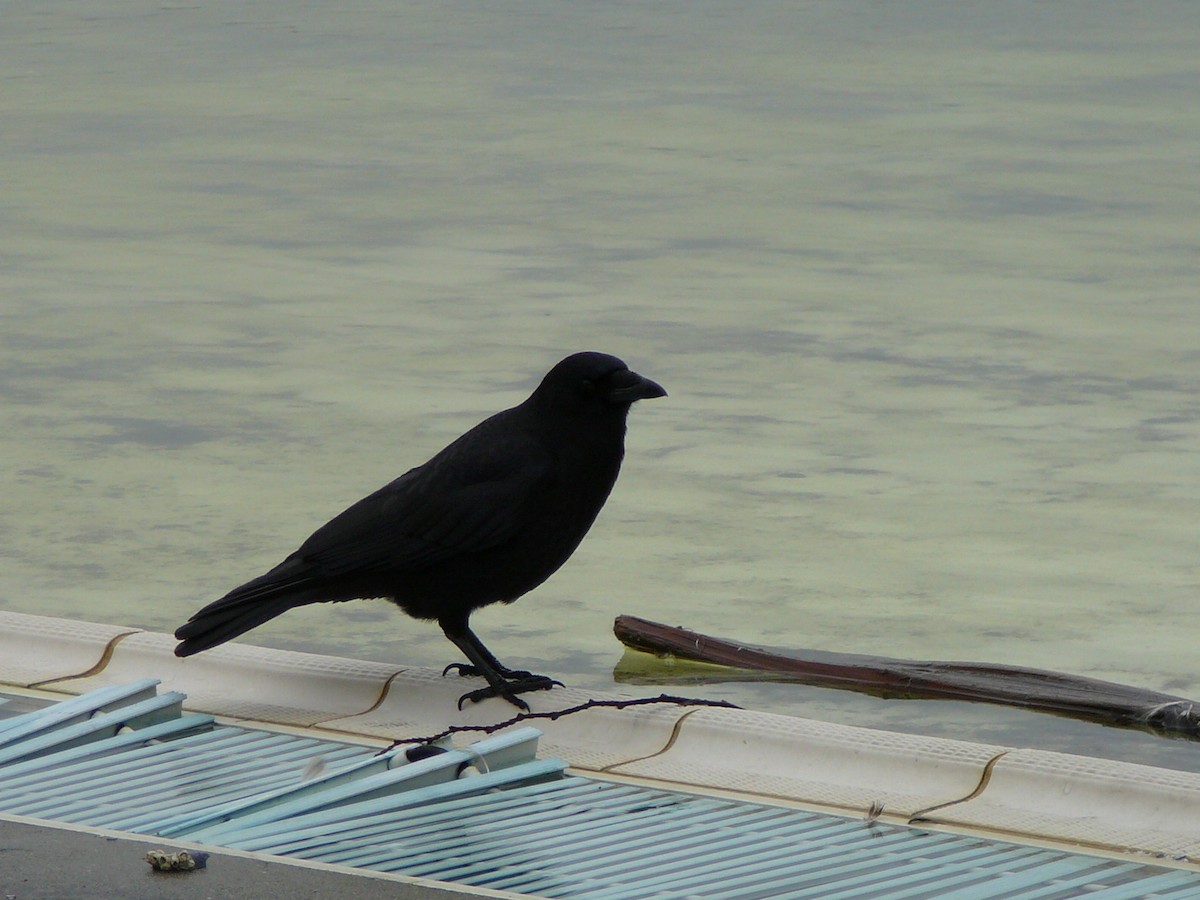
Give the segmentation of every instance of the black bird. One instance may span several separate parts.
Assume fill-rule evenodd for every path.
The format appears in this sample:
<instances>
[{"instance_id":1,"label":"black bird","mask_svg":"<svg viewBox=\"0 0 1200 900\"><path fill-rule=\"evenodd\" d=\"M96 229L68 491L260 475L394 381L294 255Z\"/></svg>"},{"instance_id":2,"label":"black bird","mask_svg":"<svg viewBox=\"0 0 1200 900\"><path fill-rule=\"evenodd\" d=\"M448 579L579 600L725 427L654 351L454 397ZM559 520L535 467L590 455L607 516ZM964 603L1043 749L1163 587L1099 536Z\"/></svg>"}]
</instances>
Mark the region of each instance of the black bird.
<instances>
[{"instance_id":1,"label":"black bird","mask_svg":"<svg viewBox=\"0 0 1200 900\"><path fill-rule=\"evenodd\" d=\"M468 627L473 610L497 602L509 603L543 583L570 557L591 526L615 483L624 453L626 419L632 402L667 395L662 386L629 370L621 359L594 351L570 355L554 366L527 400L480 423L426 462L356 503L316 531L279 565L200 610L175 632L177 656L185 657L225 642L299 605L387 597L414 618L437 621L445 634L470 661L445 668L486 678L490 686L463 694L458 705L498 695L527 710L519 693L552 688L552 678L505 668Z\"/></svg>"}]
</instances>

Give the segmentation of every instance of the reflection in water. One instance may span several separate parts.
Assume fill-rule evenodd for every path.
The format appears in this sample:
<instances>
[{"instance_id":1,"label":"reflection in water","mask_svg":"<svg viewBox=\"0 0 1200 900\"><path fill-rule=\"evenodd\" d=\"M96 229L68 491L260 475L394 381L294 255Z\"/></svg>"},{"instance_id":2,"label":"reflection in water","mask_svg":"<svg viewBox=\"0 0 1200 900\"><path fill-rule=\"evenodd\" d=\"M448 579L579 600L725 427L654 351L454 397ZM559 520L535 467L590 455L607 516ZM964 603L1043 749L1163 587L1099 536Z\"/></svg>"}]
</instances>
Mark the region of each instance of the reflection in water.
<instances>
[{"instance_id":1,"label":"reflection in water","mask_svg":"<svg viewBox=\"0 0 1200 900\"><path fill-rule=\"evenodd\" d=\"M84 14L27 5L7 15L0 66L6 161L0 351L3 608L171 630L193 609L275 562L319 521L428 456L489 412L517 401L551 362L577 348L611 351L672 388L670 401L633 423L622 480L583 548L545 587L476 627L501 657L585 687L611 687L613 616L628 612L753 641L922 658L986 659L1069 671L1194 696L1199 407L1195 146L1200 133L1190 7L1053 6L835 5L605 4L567 9L539 2L343 10L272 2L139 9L93 2ZM273 645L427 665L449 662L428 628L370 602L297 611L255 634ZM959 736L1114 753L1109 734L1062 732L959 709ZM845 719L858 714L811 691L734 686L714 689L778 711ZM936 716L871 710L875 724L943 728Z\"/></svg>"}]
</instances>

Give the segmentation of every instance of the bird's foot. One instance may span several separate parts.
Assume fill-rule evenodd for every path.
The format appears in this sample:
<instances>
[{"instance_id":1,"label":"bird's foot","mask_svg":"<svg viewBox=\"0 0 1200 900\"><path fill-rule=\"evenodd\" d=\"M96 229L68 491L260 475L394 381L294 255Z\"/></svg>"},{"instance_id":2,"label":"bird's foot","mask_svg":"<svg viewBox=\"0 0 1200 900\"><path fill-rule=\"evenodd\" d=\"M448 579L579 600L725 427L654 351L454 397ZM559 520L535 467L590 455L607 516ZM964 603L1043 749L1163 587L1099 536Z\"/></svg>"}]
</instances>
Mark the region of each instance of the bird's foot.
<instances>
[{"instance_id":1,"label":"bird's foot","mask_svg":"<svg viewBox=\"0 0 1200 900\"><path fill-rule=\"evenodd\" d=\"M538 690L549 690L556 686L562 687L563 683L545 676L519 672L514 674L522 677L509 679L463 694L458 701L458 709L462 710L466 702L477 702L494 697L501 697L525 712L529 711L529 705L517 695Z\"/></svg>"},{"instance_id":2,"label":"bird's foot","mask_svg":"<svg viewBox=\"0 0 1200 900\"><path fill-rule=\"evenodd\" d=\"M453 663L448 665L443 669L442 676L444 677L452 671L456 672L461 677L487 677L487 673L479 667L469 663ZM526 670L514 670L501 666L496 668L496 673L506 680L514 680L518 681L541 678L545 676L536 675Z\"/></svg>"}]
</instances>

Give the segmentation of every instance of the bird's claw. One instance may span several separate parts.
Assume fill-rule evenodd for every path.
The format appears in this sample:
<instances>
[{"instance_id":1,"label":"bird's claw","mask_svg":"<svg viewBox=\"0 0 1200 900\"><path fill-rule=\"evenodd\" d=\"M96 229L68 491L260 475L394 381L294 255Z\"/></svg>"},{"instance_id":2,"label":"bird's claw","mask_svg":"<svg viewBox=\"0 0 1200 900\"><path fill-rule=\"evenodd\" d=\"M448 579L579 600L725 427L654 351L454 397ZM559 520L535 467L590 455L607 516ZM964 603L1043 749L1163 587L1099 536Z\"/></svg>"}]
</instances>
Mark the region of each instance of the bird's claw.
<instances>
[{"instance_id":1,"label":"bird's claw","mask_svg":"<svg viewBox=\"0 0 1200 900\"><path fill-rule=\"evenodd\" d=\"M487 677L485 672L474 664L457 662L447 665L442 672L443 678L453 670L461 677ZM515 681L524 681L545 678L546 676L538 675L526 670L513 670L502 667L496 669L496 673L506 680ZM555 681L555 685L564 686L559 682Z\"/></svg>"},{"instance_id":2,"label":"bird's claw","mask_svg":"<svg viewBox=\"0 0 1200 900\"><path fill-rule=\"evenodd\" d=\"M563 683L545 676L522 673L529 677L506 680L498 684L468 692L459 697L457 707L461 711L467 702L477 702L494 697L501 697L525 712L529 711L529 705L517 695L537 690L549 690L556 686L563 687Z\"/></svg>"}]
</instances>

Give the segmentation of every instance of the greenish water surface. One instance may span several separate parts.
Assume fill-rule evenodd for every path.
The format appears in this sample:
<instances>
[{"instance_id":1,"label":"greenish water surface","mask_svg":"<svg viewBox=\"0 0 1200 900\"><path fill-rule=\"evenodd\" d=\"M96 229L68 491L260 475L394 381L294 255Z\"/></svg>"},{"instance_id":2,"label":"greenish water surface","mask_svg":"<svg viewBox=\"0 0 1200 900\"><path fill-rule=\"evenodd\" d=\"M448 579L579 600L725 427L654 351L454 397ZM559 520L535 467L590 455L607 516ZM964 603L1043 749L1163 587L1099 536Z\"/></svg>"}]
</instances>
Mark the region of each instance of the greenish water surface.
<instances>
[{"instance_id":1,"label":"greenish water surface","mask_svg":"<svg viewBox=\"0 0 1200 900\"><path fill-rule=\"evenodd\" d=\"M0 112L4 173L0 220L0 609L171 630L198 607L277 562L329 516L427 457L484 416L521 399L553 361L577 348L611 351L668 388L671 397L633 409L624 474L592 534L560 574L514 606L480 612L475 626L502 659L585 687L610 690L621 651L609 629L621 612L757 643L923 658L983 660L1058 669L1200 698L1196 660L1200 533L1200 167L1200 40L1190 3L619 3L106 3L12 5L0 37ZM794 686L733 684L696 689L777 712L1200 768L1200 747L989 707L877 700ZM455 655L433 626L409 621L382 602L297 610L252 633L255 643L402 663L443 665Z\"/></svg>"}]
</instances>

